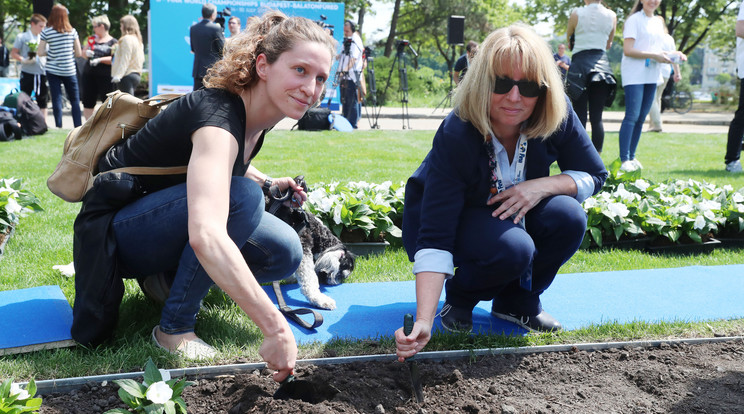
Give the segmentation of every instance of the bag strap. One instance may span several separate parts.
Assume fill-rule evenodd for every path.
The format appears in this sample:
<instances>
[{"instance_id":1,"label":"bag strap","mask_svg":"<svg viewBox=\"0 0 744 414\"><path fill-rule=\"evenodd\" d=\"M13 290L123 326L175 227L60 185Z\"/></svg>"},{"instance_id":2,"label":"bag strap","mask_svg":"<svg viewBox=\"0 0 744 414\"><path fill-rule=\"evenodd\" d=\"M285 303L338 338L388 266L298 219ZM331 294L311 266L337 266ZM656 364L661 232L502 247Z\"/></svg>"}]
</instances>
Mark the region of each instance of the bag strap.
<instances>
[{"instance_id":1,"label":"bag strap","mask_svg":"<svg viewBox=\"0 0 744 414\"><path fill-rule=\"evenodd\" d=\"M281 289L279 281L274 281L272 285L277 298L277 301L280 312L290 319L306 329L312 330L322 325L323 321L323 316L316 311L308 308L301 308L293 309L286 305ZM315 321L311 324L307 322L298 316L299 315L312 313Z\"/></svg>"},{"instance_id":2,"label":"bag strap","mask_svg":"<svg viewBox=\"0 0 744 414\"><path fill-rule=\"evenodd\" d=\"M187 171L187 166L179 166L175 167L123 167L103 172L106 173L126 173L136 175L172 175L185 174Z\"/></svg>"}]
</instances>

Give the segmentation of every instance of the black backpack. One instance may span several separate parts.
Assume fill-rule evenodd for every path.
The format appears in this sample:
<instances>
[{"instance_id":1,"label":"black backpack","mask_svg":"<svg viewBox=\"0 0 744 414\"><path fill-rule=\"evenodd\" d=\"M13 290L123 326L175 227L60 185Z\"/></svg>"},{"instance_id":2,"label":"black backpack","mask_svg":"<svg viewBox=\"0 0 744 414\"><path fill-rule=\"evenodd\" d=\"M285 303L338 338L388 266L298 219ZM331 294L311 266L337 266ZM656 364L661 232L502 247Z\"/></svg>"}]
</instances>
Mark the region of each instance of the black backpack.
<instances>
[{"instance_id":1,"label":"black backpack","mask_svg":"<svg viewBox=\"0 0 744 414\"><path fill-rule=\"evenodd\" d=\"M22 92L18 95L17 104L17 117L21 124L23 131L26 135L37 135L44 134L47 130L46 120L37 104L26 93Z\"/></svg>"},{"instance_id":2,"label":"black backpack","mask_svg":"<svg viewBox=\"0 0 744 414\"><path fill-rule=\"evenodd\" d=\"M321 107L316 108L311 108L297 121L298 130L312 131L327 130L331 129L331 123L329 120L329 116L331 112L329 108Z\"/></svg>"},{"instance_id":3,"label":"black backpack","mask_svg":"<svg viewBox=\"0 0 744 414\"><path fill-rule=\"evenodd\" d=\"M0 111L0 141L10 141L14 139L21 139L23 134L21 127L18 125L18 121L14 118L11 112L4 111Z\"/></svg>"}]
</instances>

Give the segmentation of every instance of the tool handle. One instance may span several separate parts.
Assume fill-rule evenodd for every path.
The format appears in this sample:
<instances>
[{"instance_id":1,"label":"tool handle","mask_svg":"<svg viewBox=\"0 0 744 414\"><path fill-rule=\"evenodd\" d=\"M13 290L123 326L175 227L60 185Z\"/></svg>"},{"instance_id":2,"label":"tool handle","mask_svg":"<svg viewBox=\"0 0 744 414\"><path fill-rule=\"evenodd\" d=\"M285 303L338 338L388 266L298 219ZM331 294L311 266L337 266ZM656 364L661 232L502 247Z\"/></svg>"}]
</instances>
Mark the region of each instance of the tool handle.
<instances>
[{"instance_id":1,"label":"tool handle","mask_svg":"<svg viewBox=\"0 0 744 414\"><path fill-rule=\"evenodd\" d=\"M413 329L414 322L413 318L413 314L408 313L404 315L404 333L406 336L410 335Z\"/></svg>"}]
</instances>

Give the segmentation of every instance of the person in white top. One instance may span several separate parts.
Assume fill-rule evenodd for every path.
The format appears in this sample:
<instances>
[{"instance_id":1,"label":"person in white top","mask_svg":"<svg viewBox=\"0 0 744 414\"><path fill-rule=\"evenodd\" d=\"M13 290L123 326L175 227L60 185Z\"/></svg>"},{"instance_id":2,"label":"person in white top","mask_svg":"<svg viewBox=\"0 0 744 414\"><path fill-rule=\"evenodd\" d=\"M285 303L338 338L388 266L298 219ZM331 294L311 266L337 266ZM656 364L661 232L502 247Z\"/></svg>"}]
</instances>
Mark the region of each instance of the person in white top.
<instances>
[{"instance_id":1,"label":"person in white top","mask_svg":"<svg viewBox=\"0 0 744 414\"><path fill-rule=\"evenodd\" d=\"M341 73L341 92L342 114L354 128L357 128L359 113L357 104L359 99L357 90L359 86L360 77L363 65L362 53L364 48L361 39L359 35L353 36L356 32L356 25L352 22L348 20L344 24L344 41L342 45L342 49L338 56L339 62L338 69Z\"/></svg>"},{"instance_id":2,"label":"person in white top","mask_svg":"<svg viewBox=\"0 0 744 414\"><path fill-rule=\"evenodd\" d=\"M573 52L573 61L566 74L567 82L567 93L571 99L572 105L582 125L586 127L588 109L592 132L592 141L596 150L601 153L604 140L604 129L602 119L603 110L605 106L610 106L614 100L617 83L610 66L606 51L611 47L616 29L616 14L602 5L600 0L584 0L585 6L573 10L568 21L567 32L570 47ZM572 35L575 40L571 46Z\"/></svg>"},{"instance_id":3,"label":"person in white top","mask_svg":"<svg viewBox=\"0 0 744 414\"><path fill-rule=\"evenodd\" d=\"M678 61L672 64L660 64L660 77L657 86L654 100L649 113L649 127L648 132L662 132L661 105L662 96L672 74L673 78L672 82L679 82L681 79L681 74L678 59L671 58ZM669 35L665 24L665 34L662 47L664 51L672 52L676 50L674 39Z\"/></svg>"},{"instance_id":4,"label":"person in white top","mask_svg":"<svg viewBox=\"0 0 744 414\"><path fill-rule=\"evenodd\" d=\"M729 128L728 135L726 155L725 154L726 171L734 173L738 173L742 172L742 167L740 162L740 158L742 147L742 137L744 137L744 94L740 93L739 104ZM736 58L738 77L744 80L744 2L742 2L737 19L735 31L736 37Z\"/></svg>"},{"instance_id":5,"label":"person in white top","mask_svg":"<svg viewBox=\"0 0 744 414\"><path fill-rule=\"evenodd\" d=\"M660 63L672 63L671 56L676 55L682 58L678 52L663 52L661 45L664 34L664 22L662 17L654 14L662 0L637 0L625 24L623 32L624 43L623 48L624 53L621 65L622 81L625 94L625 114L619 133L619 145L622 171L632 171L642 168L641 164L635 157L645 119L654 100L657 82L660 76Z\"/></svg>"},{"instance_id":6,"label":"person in white top","mask_svg":"<svg viewBox=\"0 0 744 414\"><path fill-rule=\"evenodd\" d=\"M141 79L141 73L144 61L144 48L138 22L134 16L130 15L125 15L120 20L120 25L122 36L119 40L119 44L114 57L112 67L112 81L120 91L128 93L133 95L135 90Z\"/></svg>"}]
</instances>

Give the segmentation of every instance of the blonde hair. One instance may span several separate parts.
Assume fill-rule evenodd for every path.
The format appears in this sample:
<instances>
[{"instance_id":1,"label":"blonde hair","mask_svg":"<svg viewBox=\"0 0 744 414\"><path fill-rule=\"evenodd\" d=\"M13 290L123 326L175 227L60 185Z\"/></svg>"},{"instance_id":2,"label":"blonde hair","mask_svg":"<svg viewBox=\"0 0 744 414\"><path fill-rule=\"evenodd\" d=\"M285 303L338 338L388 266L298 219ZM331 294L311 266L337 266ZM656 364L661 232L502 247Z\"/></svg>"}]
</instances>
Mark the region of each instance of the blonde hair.
<instances>
[{"instance_id":1,"label":"blonde hair","mask_svg":"<svg viewBox=\"0 0 744 414\"><path fill-rule=\"evenodd\" d=\"M126 35L133 35L139 40L140 44L143 44L142 38L138 22L134 16L130 15L126 15L120 18L120 23L121 27L122 37Z\"/></svg>"},{"instance_id":2,"label":"blonde hair","mask_svg":"<svg viewBox=\"0 0 744 414\"><path fill-rule=\"evenodd\" d=\"M106 15L101 15L92 18L91 21L92 26L95 27L99 25L99 24L103 24L106 30L110 30L111 24L110 26L110 21Z\"/></svg>"},{"instance_id":3,"label":"blonde hair","mask_svg":"<svg viewBox=\"0 0 744 414\"><path fill-rule=\"evenodd\" d=\"M275 63L281 54L293 48L297 43L305 41L316 42L326 46L333 60L336 52L336 41L318 25L309 19L301 17L289 17L278 11L268 11L261 18L253 17L248 19L246 28L226 42L223 51L223 57L209 69L204 80L204 85L208 87L224 89L236 94L255 85L258 80L256 69L256 59L261 54L265 55L268 63Z\"/></svg>"},{"instance_id":4,"label":"blonde hair","mask_svg":"<svg viewBox=\"0 0 744 414\"><path fill-rule=\"evenodd\" d=\"M538 98L536 105L522 132L528 139L549 136L559 128L567 116L567 106L562 79L554 60L552 52L548 44L529 27L522 24L514 24L508 27L491 32L479 47L475 58L471 60L467 74L456 89L453 104L460 118L473 124L483 136L484 140L488 139L492 131L490 117L492 91L497 77L511 76L515 64L519 66L526 80L534 81L547 88Z\"/></svg>"}]
</instances>

